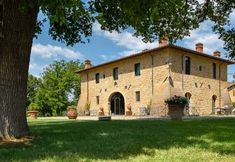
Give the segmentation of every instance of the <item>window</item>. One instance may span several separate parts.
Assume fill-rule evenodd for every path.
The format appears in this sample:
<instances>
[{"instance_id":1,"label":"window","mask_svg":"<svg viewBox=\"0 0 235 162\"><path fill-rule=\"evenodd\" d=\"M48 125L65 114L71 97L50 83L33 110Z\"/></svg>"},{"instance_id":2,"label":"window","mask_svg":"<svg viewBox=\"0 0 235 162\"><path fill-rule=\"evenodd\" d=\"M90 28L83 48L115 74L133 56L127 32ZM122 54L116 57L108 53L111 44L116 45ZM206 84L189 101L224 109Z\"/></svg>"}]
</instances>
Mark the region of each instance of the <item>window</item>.
<instances>
[{"instance_id":1,"label":"window","mask_svg":"<svg viewBox=\"0 0 235 162\"><path fill-rule=\"evenodd\" d=\"M113 78L114 80L118 80L118 68L117 67L113 69Z\"/></svg>"},{"instance_id":2,"label":"window","mask_svg":"<svg viewBox=\"0 0 235 162\"><path fill-rule=\"evenodd\" d=\"M216 79L216 65L217 64L213 63L213 79Z\"/></svg>"},{"instance_id":3,"label":"window","mask_svg":"<svg viewBox=\"0 0 235 162\"><path fill-rule=\"evenodd\" d=\"M99 103L99 96L96 96L96 102L98 106Z\"/></svg>"},{"instance_id":4,"label":"window","mask_svg":"<svg viewBox=\"0 0 235 162\"><path fill-rule=\"evenodd\" d=\"M136 101L140 101L140 91L136 91Z\"/></svg>"},{"instance_id":5,"label":"window","mask_svg":"<svg viewBox=\"0 0 235 162\"><path fill-rule=\"evenodd\" d=\"M185 66L185 74L191 74L191 58L187 56L186 55L184 60Z\"/></svg>"},{"instance_id":6,"label":"window","mask_svg":"<svg viewBox=\"0 0 235 162\"><path fill-rule=\"evenodd\" d=\"M106 74L103 74L103 78L104 80L106 76L104 75Z\"/></svg>"},{"instance_id":7,"label":"window","mask_svg":"<svg viewBox=\"0 0 235 162\"><path fill-rule=\"evenodd\" d=\"M199 71L202 71L202 66L199 66Z\"/></svg>"},{"instance_id":8,"label":"window","mask_svg":"<svg viewBox=\"0 0 235 162\"><path fill-rule=\"evenodd\" d=\"M233 96L235 96L235 90L233 90Z\"/></svg>"},{"instance_id":9,"label":"window","mask_svg":"<svg viewBox=\"0 0 235 162\"><path fill-rule=\"evenodd\" d=\"M136 63L134 66L135 70L134 68L135 74L135 76L140 76L140 63Z\"/></svg>"},{"instance_id":10,"label":"window","mask_svg":"<svg viewBox=\"0 0 235 162\"><path fill-rule=\"evenodd\" d=\"M100 81L100 74L98 73L97 72L95 76L96 78L96 83L99 83Z\"/></svg>"}]
</instances>

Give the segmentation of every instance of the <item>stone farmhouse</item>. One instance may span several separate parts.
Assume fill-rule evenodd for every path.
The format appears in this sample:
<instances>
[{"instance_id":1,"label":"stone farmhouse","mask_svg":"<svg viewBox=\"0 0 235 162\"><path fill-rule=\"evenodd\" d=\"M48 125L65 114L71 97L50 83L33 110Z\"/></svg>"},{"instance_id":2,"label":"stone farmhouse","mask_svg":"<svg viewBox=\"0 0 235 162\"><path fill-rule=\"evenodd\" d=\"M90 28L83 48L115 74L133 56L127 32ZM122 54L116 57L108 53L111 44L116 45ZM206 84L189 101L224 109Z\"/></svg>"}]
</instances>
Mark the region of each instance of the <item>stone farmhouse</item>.
<instances>
[{"instance_id":1,"label":"stone farmhouse","mask_svg":"<svg viewBox=\"0 0 235 162\"><path fill-rule=\"evenodd\" d=\"M235 62L221 58L219 50L210 55L203 53L203 44L198 42L195 46L195 50L192 50L174 45L169 44L168 41L163 39L159 43L159 47L148 50L146 49L139 53L108 62L93 67L90 60L85 60L85 69L77 72L81 78L81 93L77 108L83 114L86 103L90 103L90 109L91 115L97 115L100 108L104 108L104 115L126 115L127 111L127 107L131 107L132 115L143 115L143 110L149 105L151 105L151 115L162 116L167 115L167 107L164 101L168 97L176 95L186 96L189 100L188 111L189 115L207 115L215 113L215 107L222 107L225 105L231 105L231 101L228 90L227 73L227 66Z\"/></svg>"}]
</instances>

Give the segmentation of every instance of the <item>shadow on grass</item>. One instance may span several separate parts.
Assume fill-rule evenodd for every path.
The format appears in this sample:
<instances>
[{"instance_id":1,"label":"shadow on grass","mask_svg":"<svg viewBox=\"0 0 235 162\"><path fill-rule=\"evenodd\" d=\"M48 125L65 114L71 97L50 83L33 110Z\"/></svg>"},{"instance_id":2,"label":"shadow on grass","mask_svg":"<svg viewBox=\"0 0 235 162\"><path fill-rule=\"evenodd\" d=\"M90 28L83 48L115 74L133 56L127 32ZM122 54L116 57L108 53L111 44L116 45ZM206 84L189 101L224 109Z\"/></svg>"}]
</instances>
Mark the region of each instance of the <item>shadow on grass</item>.
<instances>
[{"instance_id":1,"label":"shadow on grass","mask_svg":"<svg viewBox=\"0 0 235 162\"><path fill-rule=\"evenodd\" d=\"M171 148L183 148L192 147L206 149L221 154L226 154L235 155L235 119L229 119L197 120L179 122L165 121L142 121L114 121L108 122L88 121L84 122L78 121L45 121L41 120L29 123L32 133L36 136L32 146L31 147L11 148L4 148L0 146L0 161L30 161L47 159L51 157L56 157L66 159L66 157L75 155L80 158L91 160L107 160L114 159L119 160L143 154L150 156L154 154L154 148L159 150L163 149L167 150Z\"/></svg>"}]
</instances>

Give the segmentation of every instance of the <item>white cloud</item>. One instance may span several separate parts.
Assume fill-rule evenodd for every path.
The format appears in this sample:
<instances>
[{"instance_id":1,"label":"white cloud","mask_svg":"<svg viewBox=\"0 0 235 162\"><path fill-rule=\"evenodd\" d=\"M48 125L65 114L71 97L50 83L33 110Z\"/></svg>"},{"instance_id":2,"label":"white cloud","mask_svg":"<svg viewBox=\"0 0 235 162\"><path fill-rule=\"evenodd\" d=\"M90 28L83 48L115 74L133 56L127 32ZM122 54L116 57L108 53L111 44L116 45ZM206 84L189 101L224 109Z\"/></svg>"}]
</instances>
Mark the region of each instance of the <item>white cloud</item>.
<instances>
[{"instance_id":1,"label":"white cloud","mask_svg":"<svg viewBox=\"0 0 235 162\"><path fill-rule=\"evenodd\" d=\"M183 44L187 47L185 48L190 48L194 50L195 48L195 44L199 42L204 44L204 52L210 54L211 54L216 50L222 50L223 46L223 41L218 38L220 37L216 34L212 32L212 28L211 28L213 24L209 21L205 21L207 22L202 23L198 29L191 31L191 32L190 36L183 39Z\"/></svg>"},{"instance_id":2,"label":"white cloud","mask_svg":"<svg viewBox=\"0 0 235 162\"><path fill-rule=\"evenodd\" d=\"M141 51L137 50L125 50L127 51L123 51L118 54L121 56L127 56L138 53L139 52Z\"/></svg>"},{"instance_id":3,"label":"white cloud","mask_svg":"<svg viewBox=\"0 0 235 162\"><path fill-rule=\"evenodd\" d=\"M126 55L133 54L137 52L139 52L145 49L149 49L157 47L158 45L157 41L156 41L152 43L145 43L143 42L141 37L136 37L132 35L134 34L126 31L119 33L115 31L111 32L111 33L107 31L104 31L100 29L100 24L96 22L93 27L94 32L97 34L102 36L108 39L109 39L119 46L123 47L127 49L126 51L120 53L121 56Z\"/></svg>"},{"instance_id":4,"label":"white cloud","mask_svg":"<svg viewBox=\"0 0 235 162\"><path fill-rule=\"evenodd\" d=\"M205 2L205 0L199 0L197 1L201 4Z\"/></svg>"},{"instance_id":5,"label":"white cloud","mask_svg":"<svg viewBox=\"0 0 235 162\"><path fill-rule=\"evenodd\" d=\"M104 31L100 29L100 24L96 23L95 23L93 27L94 32L112 41L117 45L125 48L128 49L119 53L120 56L125 56L137 53L145 49L151 49L157 47L158 47L158 42L156 41L152 43L144 43L141 39L141 37L136 37L132 35L132 33L125 31L121 33L119 33L115 31L111 33L107 31ZM218 39L218 35L213 33L211 28L213 24L209 21L205 21L207 22L202 23L198 29L191 31L191 35L190 36L183 39L183 45L187 48L195 49L195 44L199 42L203 43L204 45L204 52L210 54L214 52L212 51L218 50L222 50L223 46L223 41L222 41ZM109 59L108 58L104 56L100 56L105 60Z\"/></svg>"},{"instance_id":6,"label":"white cloud","mask_svg":"<svg viewBox=\"0 0 235 162\"><path fill-rule=\"evenodd\" d=\"M102 54L103 55L100 55L101 58L105 60L108 60L108 57L107 56Z\"/></svg>"},{"instance_id":7,"label":"white cloud","mask_svg":"<svg viewBox=\"0 0 235 162\"><path fill-rule=\"evenodd\" d=\"M39 77L39 75L47 65L40 65L36 63L30 63L29 68L30 75L31 74L35 75L33 76Z\"/></svg>"},{"instance_id":8,"label":"white cloud","mask_svg":"<svg viewBox=\"0 0 235 162\"><path fill-rule=\"evenodd\" d=\"M65 47L55 46L49 44L45 45L38 43L39 44L34 44L32 47L32 55L37 55L43 58L56 58L60 56L64 56L65 58L72 59L78 59L82 58L82 54L80 52L76 51L74 51Z\"/></svg>"},{"instance_id":9,"label":"white cloud","mask_svg":"<svg viewBox=\"0 0 235 162\"><path fill-rule=\"evenodd\" d=\"M235 25L235 10L233 10L233 11L230 15L230 23L234 25Z\"/></svg>"}]
</instances>

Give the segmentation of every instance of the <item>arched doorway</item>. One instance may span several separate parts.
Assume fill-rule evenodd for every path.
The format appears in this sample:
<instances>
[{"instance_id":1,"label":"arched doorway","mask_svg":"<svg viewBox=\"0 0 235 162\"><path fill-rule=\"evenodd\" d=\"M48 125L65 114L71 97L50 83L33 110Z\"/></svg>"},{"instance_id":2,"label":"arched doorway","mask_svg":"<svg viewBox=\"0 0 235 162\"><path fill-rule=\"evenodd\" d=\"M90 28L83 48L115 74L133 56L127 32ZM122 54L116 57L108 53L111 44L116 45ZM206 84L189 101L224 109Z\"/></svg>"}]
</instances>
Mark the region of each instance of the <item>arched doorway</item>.
<instances>
[{"instance_id":1,"label":"arched doorway","mask_svg":"<svg viewBox=\"0 0 235 162\"><path fill-rule=\"evenodd\" d=\"M118 92L113 93L110 97L110 101L109 99L110 105L111 114L118 115L124 115L125 113L125 103L124 98L122 94Z\"/></svg>"},{"instance_id":2,"label":"arched doorway","mask_svg":"<svg viewBox=\"0 0 235 162\"><path fill-rule=\"evenodd\" d=\"M186 114L189 115L193 115L192 108L192 104L191 95L192 97L191 93L187 92L186 94L185 92L185 96L188 100L188 105L186 105Z\"/></svg>"},{"instance_id":3,"label":"arched doorway","mask_svg":"<svg viewBox=\"0 0 235 162\"><path fill-rule=\"evenodd\" d=\"M212 114L215 114L215 110L216 104L215 105L217 97L218 96L214 95L212 97Z\"/></svg>"},{"instance_id":4,"label":"arched doorway","mask_svg":"<svg viewBox=\"0 0 235 162\"><path fill-rule=\"evenodd\" d=\"M185 92L185 97L189 100L190 100L192 95L190 94L192 93L187 92L186 94Z\"/></svg>"}]
</instances>

